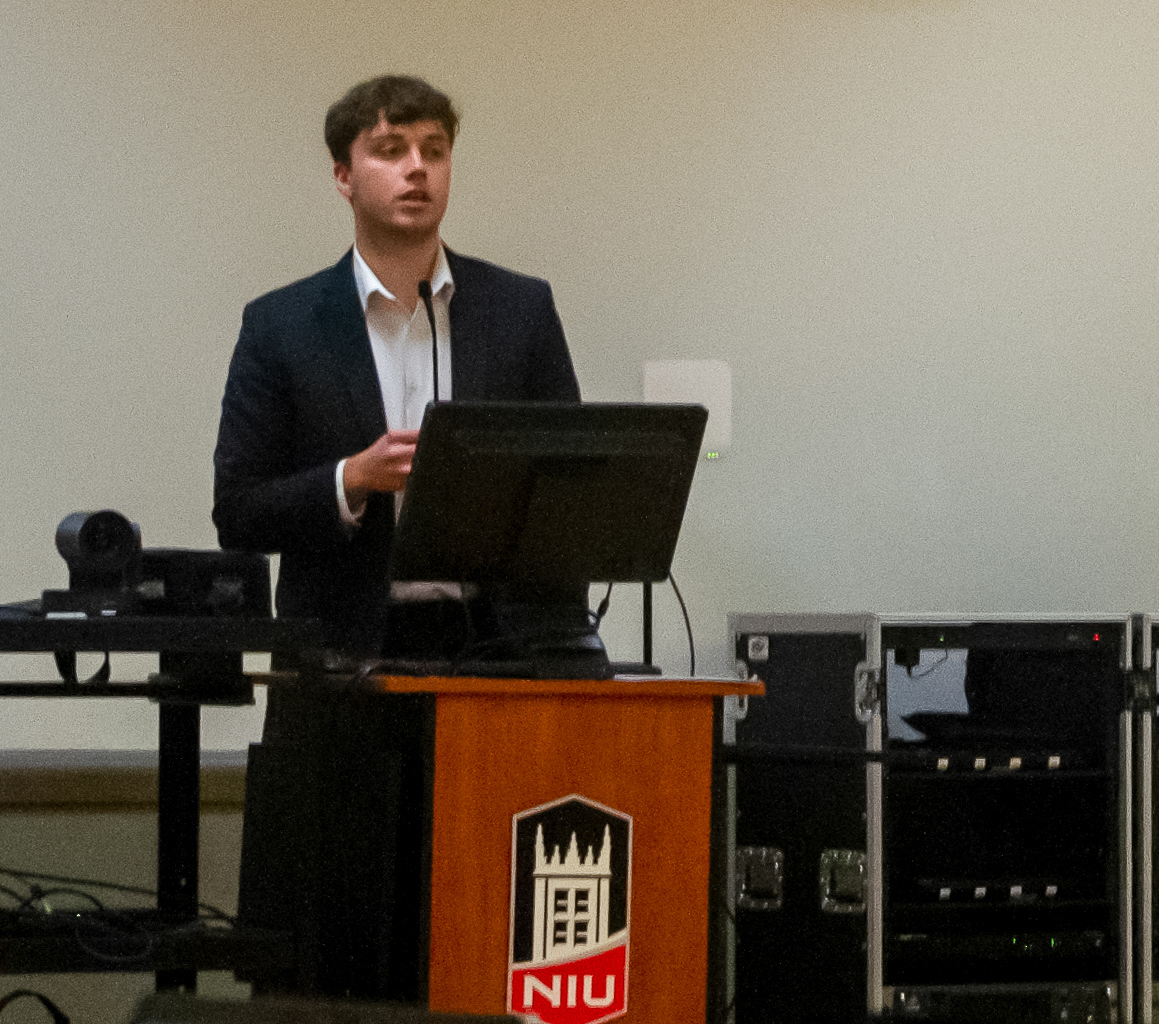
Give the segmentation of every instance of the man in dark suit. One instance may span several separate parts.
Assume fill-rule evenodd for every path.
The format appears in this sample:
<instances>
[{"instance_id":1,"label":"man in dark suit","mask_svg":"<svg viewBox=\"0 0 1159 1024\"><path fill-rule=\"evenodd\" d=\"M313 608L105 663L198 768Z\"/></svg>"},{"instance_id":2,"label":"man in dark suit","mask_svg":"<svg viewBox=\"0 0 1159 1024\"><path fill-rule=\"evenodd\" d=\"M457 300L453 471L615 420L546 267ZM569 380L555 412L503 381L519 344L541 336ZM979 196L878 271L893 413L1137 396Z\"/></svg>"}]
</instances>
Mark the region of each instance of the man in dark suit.
<instances>
[{"instance_id":1,"label":"man in dark suit","mask_svg":"<svg viewBox=\"0 0 1159 1024\"><path fill-rule=\"evenodd\" d=\"M423 407L433 392L430 322L419 295L419 282L430 282L440 345L440 398L577 401L580 393L548 284L446 250L438 233L451 190L451 154L459 120L447 97L418 79L389 76L355 86L326 116L326 139L334 161L334 181L354 213L355 247L332 268L259 298L246 308L225 391L215 462L215 521L222 546L282 553L276 604L281 615L321 617L339 625L353 647L374 648L390 604L389 561L395 502L405 486Z\"/></svg>"},{"instance_id":2,"label":"man in dark suit","mask_svg":"<svg viewBox=\"0 0 1159 1024\"><path fill-rule=\"evenodd\" d=\"M423 410L434 394L436 337L439 396L444 399L579 401L578 386L548 284L446 250L438 234L450 190L451 154L459 120L447 97L418 79L389 76L358 85L328 111L325 130L338 190L354 211L355 245L335 266L248 304L225 390L215 461L215 521L222 546L282 553L276 605L281 616L321 617L334 627L336 641L358 653L403 656L453 654L474 628L460 601L446 591L392 592L389 576L394 507L406 484ZM262 744L250 749L238 916L244 923L295 932L299 944L298 986L312 991L413 1000L421 991L423 794L430 780L428 709L421 699L375 695L309 682L271 686ZM430 307L420 301L420 282L429 286Z\"/></svg>"}]
</instances>

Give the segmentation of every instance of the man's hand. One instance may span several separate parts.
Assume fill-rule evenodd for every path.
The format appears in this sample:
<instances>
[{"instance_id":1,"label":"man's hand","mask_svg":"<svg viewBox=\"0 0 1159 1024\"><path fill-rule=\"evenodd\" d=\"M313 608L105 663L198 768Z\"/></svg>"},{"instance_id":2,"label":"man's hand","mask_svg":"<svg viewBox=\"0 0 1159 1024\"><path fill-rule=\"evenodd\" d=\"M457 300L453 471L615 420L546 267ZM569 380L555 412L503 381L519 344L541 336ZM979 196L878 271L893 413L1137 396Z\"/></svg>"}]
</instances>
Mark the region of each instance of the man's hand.
<instances>
[{"instance_id":1,"label":"man's hand","mask_svg":"<svg viewBox=\"0 0 1159 1024\"><path fill-rule=\"evenodd\" d=\"M361 509L370 493L375 492L400 491L405 489L419 432L415 430L390 430L365 450L348 458L343 468L343 482L348 504L352 511Z\"/></svg>"}]
</instances>

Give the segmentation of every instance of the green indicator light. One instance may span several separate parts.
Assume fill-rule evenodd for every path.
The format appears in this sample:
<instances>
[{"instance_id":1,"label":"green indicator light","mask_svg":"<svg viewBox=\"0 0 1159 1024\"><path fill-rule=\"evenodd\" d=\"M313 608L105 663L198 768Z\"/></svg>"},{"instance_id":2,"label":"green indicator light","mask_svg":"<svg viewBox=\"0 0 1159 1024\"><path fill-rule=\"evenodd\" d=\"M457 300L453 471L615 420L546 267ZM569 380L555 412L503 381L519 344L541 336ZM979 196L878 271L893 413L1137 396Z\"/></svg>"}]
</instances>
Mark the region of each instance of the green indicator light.
<instances>
[{"instance_id":1,"label":"green indicator light","mask_svg":"<svg viewBox=\"0 0 1159 1024\"><path fill-rule=\"evenodd\" d=\"M710 460L714 460L719 458L719 453L715 451L710 451L705 454L706 459Z\"/></svg>"}]
</instances>

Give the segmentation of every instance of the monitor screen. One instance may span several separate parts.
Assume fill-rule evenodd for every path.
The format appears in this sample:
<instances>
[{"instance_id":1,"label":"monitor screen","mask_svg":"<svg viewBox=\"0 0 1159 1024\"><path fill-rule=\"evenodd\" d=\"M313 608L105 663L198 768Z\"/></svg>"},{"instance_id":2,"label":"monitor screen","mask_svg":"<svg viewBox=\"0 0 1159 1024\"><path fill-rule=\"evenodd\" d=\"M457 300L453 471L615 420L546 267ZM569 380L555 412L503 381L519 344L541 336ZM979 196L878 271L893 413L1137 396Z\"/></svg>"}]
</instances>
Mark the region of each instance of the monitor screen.
<instances>
[{"instance_id":1,"label":"monitor screen","mask_svg":"<svg viewBox=\"0 0 1159 1024\"><path fill-rule=\"evenodd\" d=\"M582 582L659 582L668 576L696 464L708 412L699 405L482 403L450 402L427 407L397 528L392 559L392 577L397 580L563 584Z\"/></svg>"}]
</instances>

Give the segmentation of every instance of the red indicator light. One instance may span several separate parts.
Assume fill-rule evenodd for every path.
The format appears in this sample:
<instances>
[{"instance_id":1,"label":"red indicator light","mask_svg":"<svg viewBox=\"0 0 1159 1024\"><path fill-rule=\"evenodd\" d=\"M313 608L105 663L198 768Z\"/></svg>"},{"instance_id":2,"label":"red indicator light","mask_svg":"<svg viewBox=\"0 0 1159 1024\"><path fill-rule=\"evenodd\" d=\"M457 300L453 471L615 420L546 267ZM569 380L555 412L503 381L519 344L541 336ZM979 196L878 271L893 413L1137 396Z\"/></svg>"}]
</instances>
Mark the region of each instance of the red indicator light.
<instances>
[{"instance_id":1,"label":"red indicator light","mask_svg":"<svg viewBox=\"0 0 1159 1024\"><path fill-rule=\"evenodd\" d=\"M1093 637L1093 641L1098 642L1100 639L1100 634L1096 633L1095 633Z\"/></svg>"}]
</instances>

